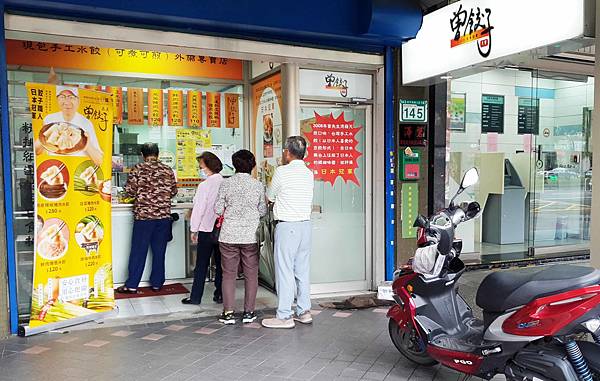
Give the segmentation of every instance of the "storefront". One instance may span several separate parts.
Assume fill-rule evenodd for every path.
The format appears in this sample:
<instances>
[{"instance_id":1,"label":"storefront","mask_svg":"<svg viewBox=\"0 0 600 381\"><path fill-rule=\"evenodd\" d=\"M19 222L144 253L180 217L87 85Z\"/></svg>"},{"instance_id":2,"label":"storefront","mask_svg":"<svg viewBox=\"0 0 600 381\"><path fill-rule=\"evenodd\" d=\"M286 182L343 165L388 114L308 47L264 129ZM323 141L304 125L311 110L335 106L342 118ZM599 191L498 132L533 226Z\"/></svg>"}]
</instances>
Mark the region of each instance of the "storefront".
<instances>
[{"instance_id":1,"label":"storefront","mask_svg":"<svg viewBox=\"0 0 600 381\"><path fill-rule=\"evenodd\" d=\"M592 193L592 133L591 116L594 105L593 43L595 18L594 1L546 1L541 8L537 2L497 1L460 1L425 16L423 27L415 39L402 47L403 84L409 86L433 84L444 89L446 102L438 102L445 115L434 128L445 129L446 164L435 169L446 179L445 203L456 193L461 177L468 168L477 167L480 173L480 183L460 196L459 201L475 199L485 208L481 218L461 225L457 234L463 241L464 257L475 262L497 262L556 256L589 254Z\"/></svg>"},{"instance_id":2,"label":"storefront","mask_svg":"<svg viewBox=\"0 0 600 381\"><path fill-rule=\"evenodd\" d=\"M383 197L384 172L373 172L384 165L384 57L380 54L355 53L319 48L310 48L142 28L6 14L4 22L8 89L7 129L11 136L5 147L6 186L13 199L6 201L8 235L14 235L14 247L8 246L9 256L14 259L11 282L12 318L26 321L30 310L34 257L34 205L32 111L27 99L26 82L52 83L112 93L115 100L112 152L112 174L96 174L111 183L112 209L111 247L114 284L123 283L126 278L133 215L127 195L122 192L129 169L139 161L139 144L147 142L158 142L162 161L172 167L178 179L178 192L173 209L181 218L173 224L173 238L167 249L166 276L168 282L184 281L192 275L196 247L189 239L187 215L199 177L195 158L198 153L209 150L217 154L225 164L224 175L232 175L231 154L240 148L250 149L257 156L257 175L266 185L280 161L283 143L288 135L303 134L311 146L307 160L317 180L313 205L314 237L312 269L312 290L315 294L367 290L384 278L384 230ZM102 195L105 189L87 189L79 190ZM142 281L149 277L149 257ZM70 210L57 208L57 217ZM341 139L323 139L333 134Z\"/></svg>"}]
</instances>

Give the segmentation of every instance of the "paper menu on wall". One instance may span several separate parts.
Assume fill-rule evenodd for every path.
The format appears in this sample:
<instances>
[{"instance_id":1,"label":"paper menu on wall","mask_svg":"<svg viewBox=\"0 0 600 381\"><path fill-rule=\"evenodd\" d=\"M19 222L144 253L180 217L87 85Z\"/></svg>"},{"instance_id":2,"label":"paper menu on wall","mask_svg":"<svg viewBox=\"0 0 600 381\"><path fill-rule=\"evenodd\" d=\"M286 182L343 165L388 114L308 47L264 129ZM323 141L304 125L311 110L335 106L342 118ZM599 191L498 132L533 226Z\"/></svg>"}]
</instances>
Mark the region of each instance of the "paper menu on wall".
<instances>
[{"instance_id":1,"label":"paper menu on wall","mask_svg":"<svg viewBox=\"0 0 600 381\"><path fill-rule=\"evenodd\" d=\"M236 145L229 145L215 144L209 149L198 149L197 154L198 156L203 152L209 151L217 156L221 161L223 165L223 170L221 174L225 176L229 176L233 174L234 170L232 160L232 156L237 150Z\"/></svg>"}]
</instances>

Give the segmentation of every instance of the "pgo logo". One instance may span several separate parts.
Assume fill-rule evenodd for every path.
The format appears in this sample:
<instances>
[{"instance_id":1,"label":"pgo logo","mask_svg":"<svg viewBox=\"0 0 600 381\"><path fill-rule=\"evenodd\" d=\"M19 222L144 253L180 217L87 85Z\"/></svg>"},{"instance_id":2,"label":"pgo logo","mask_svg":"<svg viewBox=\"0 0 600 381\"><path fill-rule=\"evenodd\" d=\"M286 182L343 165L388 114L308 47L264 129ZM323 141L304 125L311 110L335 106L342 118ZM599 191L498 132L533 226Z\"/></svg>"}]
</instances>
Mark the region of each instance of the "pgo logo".
<instances>
[{"instance_id":1,"label":"pgo logo","mask_svg":"<svg viewBox=\"0 0 600 381\"><path fill-rule=\"evenodd\" d=\"M459 359L455 359L453 360L455 364L458 364L472 366L473 364L473 362L468 360Z\"/></svg>"},{"instance_id":2,"label":"pgo logo","mask_svg":"<svg viewBox=\"0 0 600 381\"><path fill-rule=\"evenodd\" d=\"M494 28L491 24L490 20L491 12L491 8L486 8L482 11L480 7L472 8L468 13L461 3L457 11L453 12L453 16L450 20L451 29L454 34L451 44L451 48L473 42L477 42L477 48L479 53L482 57L486 58L490 55L492 46L492 40L491 33Z\"/></svg>"}]
</instances>

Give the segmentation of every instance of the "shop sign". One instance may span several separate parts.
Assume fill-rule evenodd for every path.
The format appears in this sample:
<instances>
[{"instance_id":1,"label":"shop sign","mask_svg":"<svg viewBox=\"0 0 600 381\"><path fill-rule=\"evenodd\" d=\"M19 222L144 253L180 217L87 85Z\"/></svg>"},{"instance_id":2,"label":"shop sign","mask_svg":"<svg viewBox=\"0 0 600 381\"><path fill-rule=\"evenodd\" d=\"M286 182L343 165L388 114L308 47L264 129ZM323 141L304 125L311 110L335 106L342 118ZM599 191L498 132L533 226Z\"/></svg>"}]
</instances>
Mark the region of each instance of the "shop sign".
<instances>
[{"instance_id":1,"label":"shop sign","mask_svg":"<svg viewBox=\"0 0 600 381\"><path fill-rule=\"evenodd\" d=\"M210 130L205 130L178 128L176 131L176 169L178 182L186 181L199 178L199 171L197 159L198 153L206 150L210 150L212 146L211 135Z\"/></svg>"},{"instance_id":2,"label":"shop sign","mask_svg":"<svg viewBox=\"0 0 600 381\"><path fill-rule=\"evenodd\" d=\"M106 48L97 46L48 43L31 41L11 40L6 40L7 64L38 67L49 67L93 71L104 71L151 74L157 75L195 77L239 80L243 80L243 62L239 60L182 53L170 53L158 51L116 48Z\"/></svg>"},{"instance_id":3,"label":"shop sign","mask_svg":"<svg viewBox=\"0 0 600 381\"><path fill-rule=\"evenodd\" d=\"M123 121L123 92L121 87L115 87L107 86L105 90L113 95L113 102L114 106L113 117L113 124L121 124Z\"/></svg>"},{"instance_id":4,"label":"shop sign","mask_svg":"<svg viewBox=\"0 0 600 381\"><path fill-rule=\"evenodd\" d=\"M425 100L400 100L400 123L428 123L428 102Z\"/></svg>"},{"instance_id":5,"label":"shop sign","mask_svg":"<svg viewBox=\"0 0 600 381\"><path fill-rule=\"evenodd\" d=\"M221 93L208 92L206 93L207 105L207 126L211 128L221 128Z\"/></svg>"},{"instance_id":6,"label":"shop sign","mask_svg":"<svg viewBox=\"0 0 600 381\"><path fill-rule=\"evenodd\" d=\"M163 93L162 89L148 89L148 125L153 126L163 126Z\"/></svg>"},{"instance_id":7,"label":"shop sign","mask_svg":"<svg viewBox=\"0 0 600 381\"><path fill-rule=\"evenodd\" d=\"M225 95L226 115L226 128L239 128L239 94L234 94L226 93Z\"/></svg>"},{"instance_id":8,"label":"shop sign","mask_svg":"<svg viewBox=\"0 0 600 381\"><path fill-rule=\"evenodd\" d=\"M113 122L113 103L111 94L87 89L44 84L26 83L31 113L35 154L34 158L35 206L33 287L29 328L46 331L73 324L70 320L75 319L79 322L101 318L102 312L112 312L114 304L111 233L111 185Z\"/></svg>"},{"instance_id":9,"label":"shop sign","mask_svg":"<svg viewBox=\"0 0 600 381\"><path fill-rule=\"evenodd\" d=\"M344 111L337 118L332 115L322 115L315 113L316 122L311 125L311 131L305 134L309 144L306 160L307 166L313 171L315 180L327 181L333 186L339 176L346 183L350 181L360 186L356 173L358 166L358 158L363 155L355 148L358 144L357 135L361 130L362 126L355 127L353 120L346 120Z\"/></svg>"},{"instance_id":10,"label":"shop sign","mask_svg":"<svg viewBox=\"0 0 600 381\"><path fill-rule=\"evenodd\" d=\"M418 193L418 183L412 182L403 182L401 189L401 213L402 235L402 239L412 238L416 238L417 230L413 225L418 215L419 198Z\"/></svg>"},{"instance_id":11,"label":"shop sign","mask_svg":"<svg viewBox=\"0 0 600 381\"><path fill-rule=\"evenodd\" d=\"M139 88L127 88L128 104L128 125L144 125L144 118L143 95L143 89Z\"/></svg>"},{"instance_id":12,"label":"shop sign","mask_svg":"<svg viewBox=\"0 0 600 381\"><path fill-rule=\"evenodd\" d=\"M425 15L422 26L415 39L409 41L402 46L402 75L404 85L432 78L436 79L449 73L488 61L504 60L510 62L507 57L520 53L578 38L584 35L584 0L546 0L542 3L538 1L504 0L462 0Z\"/></svg>"},{"instance_id":13,"label":"shop sign","mask_svg":"<svg viewBox=\"0 0 600 381\"><path fill-rule=\"evenodd\" d=\"M300 93L302 96L333 97L350 99L357 98L368 100L372 99L372 76L367 74L347 73L304 69L300 69Z\"/></svg>"},{"instance_id":14,"label":"shop sign","mask_svg":"<svg viewBox=\"0 0 600 381\"><path fill-rule=\"evenodd\" d=\"M488 95L484 94L482 97L482 108L481 133L496 133L500 134L504 132L504 114L505 100L503 95Z\"/></svg>"},{"instance_id":15,"label":"shop sign","mask_svg":"<svg viewBox=\"0 0 600 381\"><path fill-rule=\"evenodd\" d=\"M425 146L427 137L427 124L399 124L399 146Z\"/></svg>"},{"instance_id":16,"label":"shop sign","mask_svg":"<svg viewBox=\"0 0 600 381\"><path fill-rule=\"evenodd\" d=\"M193 90L189 90L187 93L187 108L188 126L197 128L202 126L202 92Z\"/></svg>"},{"instance_id":17,"label":"shop sign","mask_svg":"<svg viewBox=\"0 0 600 381\"><path fill-rule=\"evenodd\" d=\"M168 90L168 126L183 126L183 90Z\"/></svg>"}]
</instances>

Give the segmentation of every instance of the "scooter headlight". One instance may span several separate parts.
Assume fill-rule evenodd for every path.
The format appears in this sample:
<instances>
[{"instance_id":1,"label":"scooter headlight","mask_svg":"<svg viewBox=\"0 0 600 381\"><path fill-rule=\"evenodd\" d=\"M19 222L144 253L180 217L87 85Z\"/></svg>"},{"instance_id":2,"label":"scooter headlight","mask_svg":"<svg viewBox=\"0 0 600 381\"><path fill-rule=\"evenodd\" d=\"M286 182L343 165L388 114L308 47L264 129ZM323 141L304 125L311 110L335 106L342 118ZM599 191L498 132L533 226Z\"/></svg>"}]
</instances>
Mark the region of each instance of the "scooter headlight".
<instances>
[{"instance_id":1,"label":"scooter headlight","mask_svg":"<svg viewBox=\"0 0 600 381\"><path fill-rule=\"evenodd\" d=\"M600 334L600 319L596 318L598 319L593 319L583 322L582 325L589 331L593 334Z\"/></svg>"}]
</instances>

